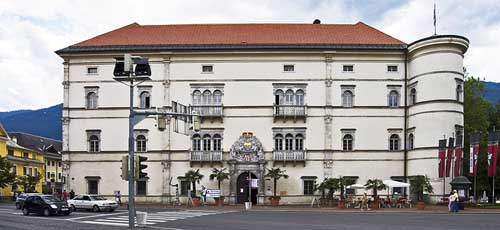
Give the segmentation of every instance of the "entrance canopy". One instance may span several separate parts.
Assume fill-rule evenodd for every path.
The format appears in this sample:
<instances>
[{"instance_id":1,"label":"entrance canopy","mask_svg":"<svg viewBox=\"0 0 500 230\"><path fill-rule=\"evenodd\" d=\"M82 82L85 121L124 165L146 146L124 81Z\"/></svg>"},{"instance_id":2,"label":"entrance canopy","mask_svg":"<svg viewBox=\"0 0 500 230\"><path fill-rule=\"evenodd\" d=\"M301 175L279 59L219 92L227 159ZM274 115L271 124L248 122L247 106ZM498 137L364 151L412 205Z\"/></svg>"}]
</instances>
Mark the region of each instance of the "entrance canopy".
<instances>
[{"instance_id":1,"label":"entrance canopy","mask_svg":"<svg viewBox=\"0 0 500 230\"><path fill-rule=\"evenodd\" d=\"M409 188L410 186L410 184L408 183L400 182L392 180L384 180L383 183L384 184L388 187L395 188L401 188L399 187Z\"/></svg>"}]
</instances>

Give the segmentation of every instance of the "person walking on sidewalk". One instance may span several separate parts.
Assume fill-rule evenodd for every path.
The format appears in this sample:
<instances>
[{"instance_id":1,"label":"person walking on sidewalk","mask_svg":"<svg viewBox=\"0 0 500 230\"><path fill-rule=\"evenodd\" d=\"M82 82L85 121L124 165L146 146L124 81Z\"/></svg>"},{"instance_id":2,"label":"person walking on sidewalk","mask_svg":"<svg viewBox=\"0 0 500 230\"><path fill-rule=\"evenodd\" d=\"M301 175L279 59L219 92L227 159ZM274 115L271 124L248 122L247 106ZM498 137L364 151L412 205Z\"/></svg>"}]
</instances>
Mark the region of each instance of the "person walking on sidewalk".
<instances>
[{"instance_id":1,"label":"person walking on sidewalk","mask_svg":"<svg viewBox=\"0 0 500 230\"><path fill-rule=\"evenodd\" d=\"M117 203L117 204L121 206L122 204L121 199L121 195L119 190L115 192L115 200Z\"/></svg>"},{"instance_id":2,"label":"person walking on sidewalk","mask_svg":"<svg viewBox=\"0 0 500 230\"><path fill-rule=\"evenodd\" d=\"M459 197L457 191L458 190L453 190L453 196L452 211L454 212L458 212L459 210Z\"/></svg>"},{"instance_id":3,"label":"person walking on sidewalk","mask_svg":"<svg viewBox=\"0 0 500 230\"><path fill-rule=\"evenodd\" d=\"M449 197L448 196L449 201L448 206L448 211L450 212L454 211L452 210L453 200L454 199L453 196L454 195L453 191L451 191Z\"/></svg>"},{"instance_id":4,"label":"person walking on sidewalk","mask_svg":"<svg viewBox=\"0 0 500 230\"><path fill-rule=\"evenodd\" d=\"M71 189L71 191L69 193L69 198L72 199L75 197L75 193L73 189Z\"/></svg>"},{"instance_id":5,"label":"person walking on sidewalk","mask_svg":"<svg viewBox=\"0 0 500 230\"><path fill-rule=\"evenodd\" d=\"M63 190L62 195L62 200L65 201L67 200L68 196L68 194L66 190Z\"/></svg>"},{"instance_id":6,"label":"person walking on sidewalk","mask_svg":"<svg viewBox=\"0 0 500 230\"><path fill-rule=\"evenodd\" d=\"M365 192L362 197L362 202L360 210L363 211L364 208L366 207L367 210L370 210L368 204L368 197L366 192Z\"/></svg>"},{"instance_id":7,"label":"person walking on sidewalk","mask_svg":"<svg viewBox=\"0 0 500 230\"><path fill-rule=\"evenodd\" d=\"M202 193L201 191L202 199L202 205L205 206L206 204L206 199L207 191L206 187L202 186Z\"/></svg>"}]
</instances>

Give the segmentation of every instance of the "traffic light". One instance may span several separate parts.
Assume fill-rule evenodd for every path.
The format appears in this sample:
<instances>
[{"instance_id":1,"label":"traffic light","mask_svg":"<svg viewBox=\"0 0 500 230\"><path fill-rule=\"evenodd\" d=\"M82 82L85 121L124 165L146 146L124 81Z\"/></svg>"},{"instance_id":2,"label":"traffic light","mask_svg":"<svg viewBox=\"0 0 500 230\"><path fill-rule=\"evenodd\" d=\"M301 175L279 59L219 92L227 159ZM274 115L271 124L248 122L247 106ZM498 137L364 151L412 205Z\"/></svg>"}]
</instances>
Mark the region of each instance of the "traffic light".
<instances>
[{"instance_id":1,"label":"traffic light","mask_svg":"<svg viewBox=\"0 0 500 230\"><path fill-rule=\"evenodd\" d=\"M126 180L126 182L129 178L128 179L129 170L129 166L128 168L129 163L128 159L129 159L128 155L124 155L126 156L122 156L121 163L122 165L120 169L121 169L121 176L122 180Z\"/></svg>"},{"instance_id":2,"label":"traffic light","mask_svg":"<svg viewBox=\"0 0 500 230\"><path fill-rule=\"evenodd\" d=\"M136 63L135 70L135 75L138 76L142 76L146 75L147 76L151 76L151 69L149 63L149 59L147 58L142 58L138 57L140 58L134 58L133 61L135 65Z\"/></svg>"},{"instance_id":3,"label":"traffic light","mask_svg":"<svg viewBox=\"0 0 500 230\"><path fill-rule=\"evenodd\" d=\"M147 175L148 174L142 171L142 170L147 168L148 166L144 164L147 160L148 158L143 156L139 156L137 155L136 154L134 164L135 162L134 169L134 176L135 180L138 180L144 178L148 178Z\"/></svg>"},{"instance_id":4,"label":"traffic light","mask_svg":"<svg viewBox=\"0 0 500 230\"><path fill-rule=\"evenodd\" d=\"M149 63L149 58L145 58L138 56L133 56L129 54L126 54L122 57L116 57L114 58L116 62L114 67L113 74L115 76L115 80L122 81L130 80L132 78L138 80L152 80L147 76L151 76L151 69ZM133 76L130 74L133 73Z\"/></svg>"}]
</instances>

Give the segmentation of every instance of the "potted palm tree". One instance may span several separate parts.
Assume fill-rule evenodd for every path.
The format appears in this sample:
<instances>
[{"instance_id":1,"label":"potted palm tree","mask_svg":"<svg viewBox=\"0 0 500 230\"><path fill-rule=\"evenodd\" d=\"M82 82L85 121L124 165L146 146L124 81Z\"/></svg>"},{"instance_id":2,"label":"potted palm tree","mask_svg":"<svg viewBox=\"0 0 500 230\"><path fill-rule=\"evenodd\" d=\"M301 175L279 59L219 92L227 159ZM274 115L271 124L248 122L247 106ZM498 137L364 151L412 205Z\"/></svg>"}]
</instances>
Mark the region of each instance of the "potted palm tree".
<instances>
[{"instance_id":1,"label":"potted palm tree","mask_svg":"<svg viewBox=\"0 0 500 230\"><path fill-rule=\"evenodd\" d=\"M344 196L345 188L348 186L354 184L355 181L352 178L348 177L339 177L337 180L336 178L337 184L338 182L337 187L340 191L340 199L338 205L338 207L342 209L345 208L345 194Z\"/></svg>"},{"instance_id":2,"label":"potted palm tree","mask_svg":"<svg viewBox=\"0 0 500 230\"><path fill-rule=\"evenodd\" d=\"M200 181L204 176L201 174L200 175L199 169L195 171L193 170L189 170L189 171L185 173L185 176L186 180L190 181L192 184L193 191L191 196L193 201L193 206L200 206L200 197L197 196L196 191L196 183L199 183Z\"/></svg>"},{"instance_id":3,"label":"potted palm tree","mask_svg":"<svg viewBox=\"0 0 500 230\"><path fill-rule=\"evenodd\" d=\"M433 188L428 177L423 175L418 175L414 176L410 176L410 185L411 191L417 195L417 209L424 209L425 207L425 203L423 200L423 194L424 192L431 193L433 192Z\"/></svg>"},{"instance_id":4,"label":"potted palm tree","mask_svg":"<svg viewBox=\"0 0 500 230\"><path fill-rule=\"evenodd\" d=\"M216 179L218 182L218 189L221 190L221 186L221 182L227 179L229 179L229 173L224 171L226 171L226 168L219 169L215 168L212 168L212 174L209 175L209 179L213 181L214 180ZM222 191L221 191L221 195L219 198L215 198L216 204L220 206L222 206L224 202L224 196L222 195Z\"/></svg>"},{"instance_id":5,"label":"potted palm tree","mask_svg":"<svg viewBox=\"0 0 500 230\"><path fill-rule=\"evenodd\" d=\"M325 179L324 181L318 184L315 184L315 186L314 190L317 191L321 191L321 195L320 202L321 205L328 205L328 199L326 195L326 190L328 189L327 184L327 180Z\"/></svg>"},{"instance_id":6,"label":"potted palm tree","mask_svg":"<svg viewBox=\"0 0 500 230\"><path fill-rule=\"evenodd\" d=\"M267 169L268 172L267 173L265 176L265 178L269 178L273 179L274 190L273 193L274 195L269 198L270 201L272 206L279 206L280 196L277 196L277 181L281 178L287 179L289 175L285 174L286 170L282 170L279 168L270 168L272 169Z\"/></svg>"},{"instance_id":7,"label":"potted palm tree","mask_svg":"<svg viewBox=\"0 0 500 230\"><path fill-rule=\"evenodd\" d=\"M372 209L378 209L379 207L379 198L377 194L378 192L378 190L382 190L387 188L387 187L384 183L383 185L383 181L379 179L369 179L366 183L365 185L366 189L372 189L372 193L373 195L374 201L372 204Z\"/></svg>"}]
</instances>

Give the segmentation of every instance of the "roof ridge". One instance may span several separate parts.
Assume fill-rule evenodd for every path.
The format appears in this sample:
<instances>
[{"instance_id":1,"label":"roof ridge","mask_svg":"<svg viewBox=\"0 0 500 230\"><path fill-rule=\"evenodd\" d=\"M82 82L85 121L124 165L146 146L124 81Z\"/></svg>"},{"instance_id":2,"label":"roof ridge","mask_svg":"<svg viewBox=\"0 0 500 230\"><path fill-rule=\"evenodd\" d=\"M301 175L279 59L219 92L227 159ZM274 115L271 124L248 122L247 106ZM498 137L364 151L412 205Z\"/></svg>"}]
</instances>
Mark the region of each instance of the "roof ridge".
<instances>
[{"instance_id":1,"label":"roof ridge","mask_svg":"<svg viewBox=\"0 0 500 230\"><path fill-rule=\"evenodd\" d=\"M157 26L193 26L198 25L202 26L213 25L313 25L318 26L327 25L348 26L352 26L358 24L336 23L330 23L326 24L324 23L320 24L306 23L288 23L285 22L281 23L196 23L176 24L158 24L138 25L142 27Z\"/></svg>"},{"instance_id":2,"label":"roof ridge","mask_svg":"<svg viewBox=\"0 0 500 230\"><path fill-rule=\"evenodd\" d=\"M364 26L383 34L404 44L406 44L406 43L386 33L381 31L381 30L378 29L363 22L359 21L354 25L357 26Z\"/></svg>"},{"instance_id":3,"label":"roof ridge","mask_svg":"<svg viewBox=\"0 0 500 230\"><path fill-rule=\"evenodd\" d=\"M63 141L51 138L41 136L29 133L16 131L17 132L7 132L10 134L17 134L15 133L27 135L31 136L45 139L50 140L52 140L57 142L61 142Z\"/></svg>"},{"instance_id":4,"label":"roof ridge","mask_svg":"<svg viewBox=\"0 0 500 230\"><path fill-rule=\"evenodd\" d=\"M141 25L136 22L129 24L125 26L121 27L118 28L105 33L101 34L98 35L85 40L72 45L70 46L77 46L82 43L86 42L90 40L105 36L111 33L128 28L137 27L142 27Z\"/></svg>"}]
</instances>

